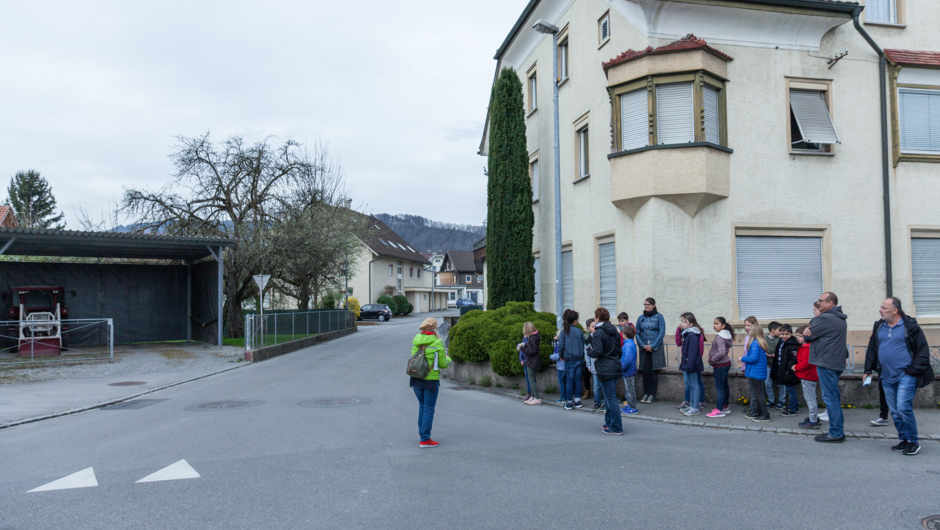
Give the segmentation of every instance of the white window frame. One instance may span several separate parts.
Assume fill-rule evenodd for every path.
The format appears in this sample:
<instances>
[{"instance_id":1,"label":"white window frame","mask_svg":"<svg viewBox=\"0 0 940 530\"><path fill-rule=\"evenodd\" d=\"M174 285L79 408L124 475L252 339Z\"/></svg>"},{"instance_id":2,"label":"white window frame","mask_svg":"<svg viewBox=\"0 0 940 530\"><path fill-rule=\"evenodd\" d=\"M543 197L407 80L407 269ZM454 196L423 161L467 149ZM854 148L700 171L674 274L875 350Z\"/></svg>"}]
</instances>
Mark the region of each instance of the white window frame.
<instances>
[{"instance_id":1,"label":"white window frame","mask_svg":"<svg viewBox=\"0 0 940 530\"><path fill-rule=\"evenodd\" d=\"M527 75L528 110L528 114L534 113L538 108L538 99L537 76L537 70L534 66Z\"/></svg>"},{"instance_id":2,"label":"white window frame","mask_svg":"<svg viewBox=\"0 0 940 530\"><path fill-rule=\"evenodd\" d=\"M569 40L567 36L559 41L558 48L558 61L559 83L566 81L569 76Z\"/></svg>"},{"instance_id":3,"label":"white window frame","mask_svg":"<svg viewBox=\"0 0 940 530\"><path fill-rule=\"evenodd\" d=\"M693 81L686 82L657 84L655 88L656 98L656 111L657 145L679 145L695 142L695 94ZM680 92L686 88L688 92L688 100L682 102L689 108L682 108L672 116L669 112L664 112L662 91L673 91ZM678 132L687 133L684 139L676 140L670 137L667 142L664 138L663 131L674 122L664 122L664 118L674 118L681 120L677 124L684 120L686 129Z\"/></svg>"},{"instance_id":4,"label":"white window frame","mask_svg":"<svg viewBox=\"0 0 940 530\"><path fill-rule=\"evenodd\" d=\"M791 91L810 92L820 92L824 101L830 122L837 137L839 136L835 128L835 121L832 96L832 81L824 79L786 78L786 118L788 153L795 155L834 155L834 143L819 143L817 148L794 147L798 142L794 143L793 130L793 124L797 119L791 105ZM797 125L798 131L801 126Z\"/></svg>"},{"instance_id":5,"label":"white window frame","mask_svg":"<svg viewBox=\"0 0 940 530\"><path fill-rule=\"evenodd\" d=\"M538 152L537 152L530 156L529 167L529 171L533 195L532 200L533 203L538 203L540 196L540 182L539 163Z\"/></svg>"},{"instance_id":6,"label":"white window frame","mask_svg":"<svg viewBox=\"0 0 940 530\"><path fill-rule=\"evenodd\" d=\"M940 106L940 87L929 88L898 87L897 91L898 107L898 122L899 132L898 139L901 155L940 155L940 149L935 151L906 149L904 143L904 136L903 132L904 122L904 94L923 94L931 97L930 102L936 101L939 108ZM937 123L929 122L930 114L924 113L927 117L928 121L926 125L931 132L931 136L935 135L940 139L940 107L938 110L933 112L937 117Z\"/></svg>"},{"instance_id":7,"label":"white window frame","mask_svg":"<svg viewBox=\"0 0 940 530\"><path fill-rule=\"evenodd\" d=\"M472 275L465 275L465 283L469 284L472 283Z\"/></svg>"},{"instance_id":8,"label":"white window frame","mask_svg":"<svg viewBox=\"0 0 940 530\"><path fill-rule=\"evenodd\" d=\"M392 264L389 264L388 269L388 273L389 277L393 277L394 275L394 268Z\"/></svg>"},{"instance_id":9,"label":"white window frame","mask_svg":"<svg viewBox=\"0 0 940 530\"><path fill-rule=\"evenodd\" d=\"M610 14L607 10L598 20L598 48L602 47L605 44L610 41L611 30L610 21ZM606 24L606 37L604 34L604 28Z\"/></svg>"},{"instance_id":10,"label":"white window frame","mask_svg":"<svg viewBox=\"0 0 940 530\"><path fill-rule=\"evenodd\" d=\"M586 178L590 176L590 161L589 150L590 146L589 129L588 125L586 125L578 130L579 168L579 173L578 178Z\"/></svg>"}]
</instances>

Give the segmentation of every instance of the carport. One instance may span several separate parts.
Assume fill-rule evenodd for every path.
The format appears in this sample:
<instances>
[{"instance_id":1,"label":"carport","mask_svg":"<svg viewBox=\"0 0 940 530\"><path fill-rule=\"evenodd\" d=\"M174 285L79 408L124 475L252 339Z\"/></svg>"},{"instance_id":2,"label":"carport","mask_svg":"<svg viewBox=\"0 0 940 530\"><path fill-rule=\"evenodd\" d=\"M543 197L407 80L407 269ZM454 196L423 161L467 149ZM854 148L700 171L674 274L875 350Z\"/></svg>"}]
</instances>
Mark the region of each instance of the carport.
<instances>
[{"instance_id":1,"label":"carport","mask_svg":"<svg viewBox=\"0 0 940 530\"><path fill-rule=\"evenodd\" d=\"M12 288L22 286L63 286L66 294L64 303L70 319L113 318L115 343L156 342L187 340L222 345L223 271L223 249L235 245L232 239L121 233L12 228L0 228L0 311L0 320L4 320L13 303L10 293Z\"/></svg>"}]
</instances>

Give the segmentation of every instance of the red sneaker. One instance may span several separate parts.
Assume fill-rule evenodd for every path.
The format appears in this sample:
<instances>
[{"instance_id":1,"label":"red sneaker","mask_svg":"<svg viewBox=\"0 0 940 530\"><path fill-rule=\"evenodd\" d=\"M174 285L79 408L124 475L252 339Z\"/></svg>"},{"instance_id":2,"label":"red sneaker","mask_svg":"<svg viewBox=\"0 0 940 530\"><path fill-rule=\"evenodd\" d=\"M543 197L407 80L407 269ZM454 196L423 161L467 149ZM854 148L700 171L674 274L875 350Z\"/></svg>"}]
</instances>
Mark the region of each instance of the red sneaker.
<instances>
[{"instance_id":1,"label":"red sneaker","mask_svg":"<svg viewBox=\"0 0 940 530\"><path fill-rule=\"evenodd\" d=\"M429 439L430 440L420 442L419 444L419 448L431 448L436 447L440 444L439 443Z\"/></svg>"}]
</instances>

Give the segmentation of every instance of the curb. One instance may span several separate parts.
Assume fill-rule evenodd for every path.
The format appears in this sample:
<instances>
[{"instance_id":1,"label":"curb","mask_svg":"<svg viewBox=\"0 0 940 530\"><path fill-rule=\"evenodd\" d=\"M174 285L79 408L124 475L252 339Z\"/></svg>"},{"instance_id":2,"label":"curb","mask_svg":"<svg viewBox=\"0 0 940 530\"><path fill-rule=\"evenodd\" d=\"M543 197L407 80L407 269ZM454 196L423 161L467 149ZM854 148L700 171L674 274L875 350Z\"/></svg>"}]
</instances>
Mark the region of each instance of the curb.
<instances>
[{"instance_id":1,"label":"curb","mask_svg":"<svg viewBox=\"0 0 940 530\"><path fill-rule=\"evenodd\" d=\"M759 424L747 425L721 424L694 420L670 418L637 414L638 415L629 415L621 413L621 417L628 419L686 427L693 427L720 430L755 432L773 434L782 434L807 437L814 437L823 431L798 429L790 427L775 427L763 426ZM845 438L868 439L896 439L896 436L890 436L882 432L863 432L845 431ZM522 401L521 397L513 394L488 388L458 383L463 389L476 390L517 400ZM940 434L919 434L920 441L940 441ZM601 413L604 410L583 409L571 409L576 412L596 414ZM543 401L544 405L564 408L562 404Z\"/></svg>"},{"instance_id":2,"label":"curb","mask_svg":"<svg viewBox=\"0 0 940 530\"><path fill-rule=\"evenodd\" d=\"M114 399L87 406L71 409L65 411L38 416L1 424L0 429L4 429L16 426L40 421L83 412L112 405L133 399L169 388L206 378L250 365L252 363L246 363L189 379L176 382L142 392L129 396Z\"/></svg>"}]
</instances>

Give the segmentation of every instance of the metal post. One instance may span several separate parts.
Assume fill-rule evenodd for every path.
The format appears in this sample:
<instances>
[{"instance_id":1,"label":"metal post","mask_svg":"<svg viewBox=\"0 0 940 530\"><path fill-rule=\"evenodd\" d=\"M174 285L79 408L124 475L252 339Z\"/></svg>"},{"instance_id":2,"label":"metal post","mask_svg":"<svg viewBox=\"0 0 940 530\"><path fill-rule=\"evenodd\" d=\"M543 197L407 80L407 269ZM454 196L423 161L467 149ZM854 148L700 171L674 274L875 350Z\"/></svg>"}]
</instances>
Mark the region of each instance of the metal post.
<instances>
[{"instance_id":1,"label":"metal post","mask_svg":"<svg viewBox=\"0 0 940 530\"><path fill-rule=\"evenodd\" d=\"M108 317L109 339L109 356L110 362L114 362L114 357L113 346L114 338L113 319Z\"/></svg>"},{"instance_id":2,"label":"metal post","mask_svg":"<svg viewBox=\"0 0 940 530\"><path fill-rule=\"evenodd\" d=\"M192 264L187 261L187 341L192 341Z\"/></svg>"},{"instance_id":3,"label":"metal post","mask_svg":"<svg viewBox=\"0 0 940 530\"><path fill-rule=\"evenodd\" d=\"M222 246L218 246L217 262L218 268L218 287L217 314L218 346L223 346L223 280L224 276L223 259L224 250Z\"/></svg>"},{"instance_id":4,"label":"metal post","mask_svg":"<svg viewBox=\"0 0 940 530\"><path fill-rule=\"evenodd\" d=\"M277 342L277 313L275 313L274 315L273 313L274 321L274 343L276 346Z\"/></svg>"},{"instance_id":5,"label":"metal post","mask_svg":"<svg viewBox=\"0 0 940 530\"><path fill-rule=\"evenodd\" d=\"M295 313L291 313L292 327L292 342L295 338Z\"/></svg>"},{"instance_id":6,"label":"metal post","mask_svg":"<svg viewBox=\"0 0 940 530\"><path fill-rule=\"evenodd\" d=\"M559 119L558 86L557 30L553 34L553 96L554 118L554 138L553 142L554 154L554 178L555 182L554 197L555 231L556 312L556 328L561 330L562 322L562 315L564 311L562 261L562 239L560 174Z\"/></svg>"}]
</instances>

